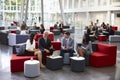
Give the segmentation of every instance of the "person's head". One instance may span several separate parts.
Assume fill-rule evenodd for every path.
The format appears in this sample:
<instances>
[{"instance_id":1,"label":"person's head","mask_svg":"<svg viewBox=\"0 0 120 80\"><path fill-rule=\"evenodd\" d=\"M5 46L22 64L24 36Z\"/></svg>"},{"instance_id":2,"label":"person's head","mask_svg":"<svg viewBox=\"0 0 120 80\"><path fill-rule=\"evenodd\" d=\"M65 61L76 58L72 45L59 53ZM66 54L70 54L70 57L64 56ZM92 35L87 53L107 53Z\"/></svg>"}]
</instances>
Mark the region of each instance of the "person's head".
<instances>
[{"instance_id":1,"label":"person's head","mask_svg":"<svg viewBox=\"0 0 120 80\"><path fill-rule=\"evenodd\" d=\"M65 38L69 38L70 37L70 33L69 32L65 32L64 35Z\"/></svg>"},{"instance_id":2,"label":"person's head","mask_svg":"<svg viewBox=\"0 0 120 80\"><path fill-rule=\"evenodd\" d=\"M42 24L40 24L40 26L43 30L44 29L44 25Z\"/></svg>"},{"instance_id":3,"label":"person's head","mask_svg":"<svg viewBox=\"0 0 120 80\"><path fill-rule=\"evenodd\" d=\"M45 31L43 35L44 38L47 38L49 33L46 31Z\"/></svg>"},{"instance_id":4,"label":"person's head","mask_svg":"<svg viewBox=\"0 0 120 80\"><path fill-rule=\"evenodd\" d=\"M22 25L21 28L21 30L25 30L26 29L26 25Z\"/></svg>"},{"instance_id":5,"label":"person's head","mask_svg":"<svg viewBox=\"0 0 120 80\"><path fill-rule=\"evenodd\" d=\"M88 44L89 42L89 40L86 33L85 35L84 33L83 38L83 43Z\"/></svg>"},{"instance_id":6,"label":"person's head","mask_svg":"<svg viewBox=\"0 0 120 80\"><path fill-rule=\"evenodd\" d=\"M97 25L97 23L94 23L95 28Z\"/></svg>"},{"instance_id":7,"label":"person's head","mask_svg":"<svg viewBox=\"0 0 120 80\"><path fill-rule=\"evenodd\" d=\"M36 22L34 22L34 26L36 26Z\"/></svg>"},{"instance_id":8,"label":"person's head","mask_svg":"<svg viewBox=\"0 0 120 80\"><path fill-rule=\"evenodd\" d=\"M30 35L30 43L33 44L33 42L35 35L36 34L32 33Z\"/></svg>"},{"instance_id":9,"label":"person's head","mask_svg":"<svg viewBox=\"0 0 120 80\"><path fill-rule=\"evenodd\" d=\"M97 19L96 22L97 23L100 21Z\"/></svg>"}]
</instances>

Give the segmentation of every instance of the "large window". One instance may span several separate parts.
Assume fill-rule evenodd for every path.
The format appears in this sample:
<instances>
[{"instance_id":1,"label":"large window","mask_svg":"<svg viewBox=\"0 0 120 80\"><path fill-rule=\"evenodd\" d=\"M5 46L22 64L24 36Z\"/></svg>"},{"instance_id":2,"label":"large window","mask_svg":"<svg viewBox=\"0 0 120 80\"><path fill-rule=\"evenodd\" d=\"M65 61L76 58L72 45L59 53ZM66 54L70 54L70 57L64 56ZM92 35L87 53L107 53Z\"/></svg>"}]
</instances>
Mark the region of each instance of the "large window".
<instances>
[{"instance_id":1,"label":"large window","mask_svg":"<svg viewBox=\"0 0 120 80\"><path fill-rule=\"evenodd\" d=\"M79 0L74 0L74 7L75 9L78 8L79 4Z\"/></svg>"}]
</instances>

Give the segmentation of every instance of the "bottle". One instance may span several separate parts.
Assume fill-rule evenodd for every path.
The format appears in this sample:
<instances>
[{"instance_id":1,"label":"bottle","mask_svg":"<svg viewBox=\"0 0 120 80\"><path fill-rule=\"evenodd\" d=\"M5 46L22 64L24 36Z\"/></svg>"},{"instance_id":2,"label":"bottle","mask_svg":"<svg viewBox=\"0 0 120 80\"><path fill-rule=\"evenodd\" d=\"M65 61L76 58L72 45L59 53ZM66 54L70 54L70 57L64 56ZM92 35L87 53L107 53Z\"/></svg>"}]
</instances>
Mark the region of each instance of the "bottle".
<instances>
[{"instance_id":1,"label":"bottle","mask_svg":"<svg viewBox=\"0 0 120 80\"><path fill-rule=\"evenodd\" d=\"M33 57L31 57L30 59L32 62L33 58Z\"/></svg>"}]
</instances>

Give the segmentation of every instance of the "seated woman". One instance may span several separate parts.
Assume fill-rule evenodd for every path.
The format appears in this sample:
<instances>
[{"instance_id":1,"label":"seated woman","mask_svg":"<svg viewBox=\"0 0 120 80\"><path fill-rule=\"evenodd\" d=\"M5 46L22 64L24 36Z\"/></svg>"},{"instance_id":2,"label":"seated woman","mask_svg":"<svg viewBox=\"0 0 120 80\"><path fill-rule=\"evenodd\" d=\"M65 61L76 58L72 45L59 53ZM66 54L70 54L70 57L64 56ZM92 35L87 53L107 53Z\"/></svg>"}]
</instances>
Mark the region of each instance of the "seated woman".
<instances>
[{"instance_id":1,"label":"seated woman","mask_svg":"<svg viewBox=\"0 0 120 80\"><path fill-rule=\"evenodd\" d=\"M30 39L27 40L26 45L25 55L30 56L38 55L37 56L40 63L40 67L42 68L46 67L42 64L42 54L40 50L36 49L35 48L35 42L34 38L35 34L30 34Z\"/></svg>"},{"instance_id":2,"label":"seated woman","mask_svg":"<svg viewBox=\"0 0 120 80\"><path fill-rule=\"evenodd\" d=\"M90 42L87 38L86 34L84 34L81 46L78 46L77 52L79 56L84 57L84 53L85 53L90 50L91 46L90 47Z\"/></svg>"},{"instance_id":3,"label":"seated woman","mask_svg":"<svg viewBox=\"0 0 120 80\"><path fill-rule=\"evenodd\" d=\"M26 31L26 25L22 25L21 28L20 34L22 35L27 34Z\"/></svg>"}]
</instances>

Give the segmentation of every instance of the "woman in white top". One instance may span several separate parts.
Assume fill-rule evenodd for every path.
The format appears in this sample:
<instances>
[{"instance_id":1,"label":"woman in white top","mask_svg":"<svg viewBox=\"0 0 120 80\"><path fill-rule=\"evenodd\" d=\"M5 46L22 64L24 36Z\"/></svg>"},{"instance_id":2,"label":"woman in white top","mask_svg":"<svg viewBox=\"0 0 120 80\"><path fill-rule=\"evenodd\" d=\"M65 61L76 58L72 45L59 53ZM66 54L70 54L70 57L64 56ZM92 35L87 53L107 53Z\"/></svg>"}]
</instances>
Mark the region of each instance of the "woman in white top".
<instances>
[{"instance_id":1,"label":"woman in white top","mask_svg":"<svg viewBox=\"0 0 120 80\"><path fill-rule=\"evenodd\" d=\"M26 48L25 55L30 56L32 56L37 55L38 59L40 62L40 67L42 68L46 67L42 64L42 54L40 50L36 49L35 48L35 42L34 38L35 34L30 34L30 39L27 40L26 44Z\"/></svg>"}]
</instances>

